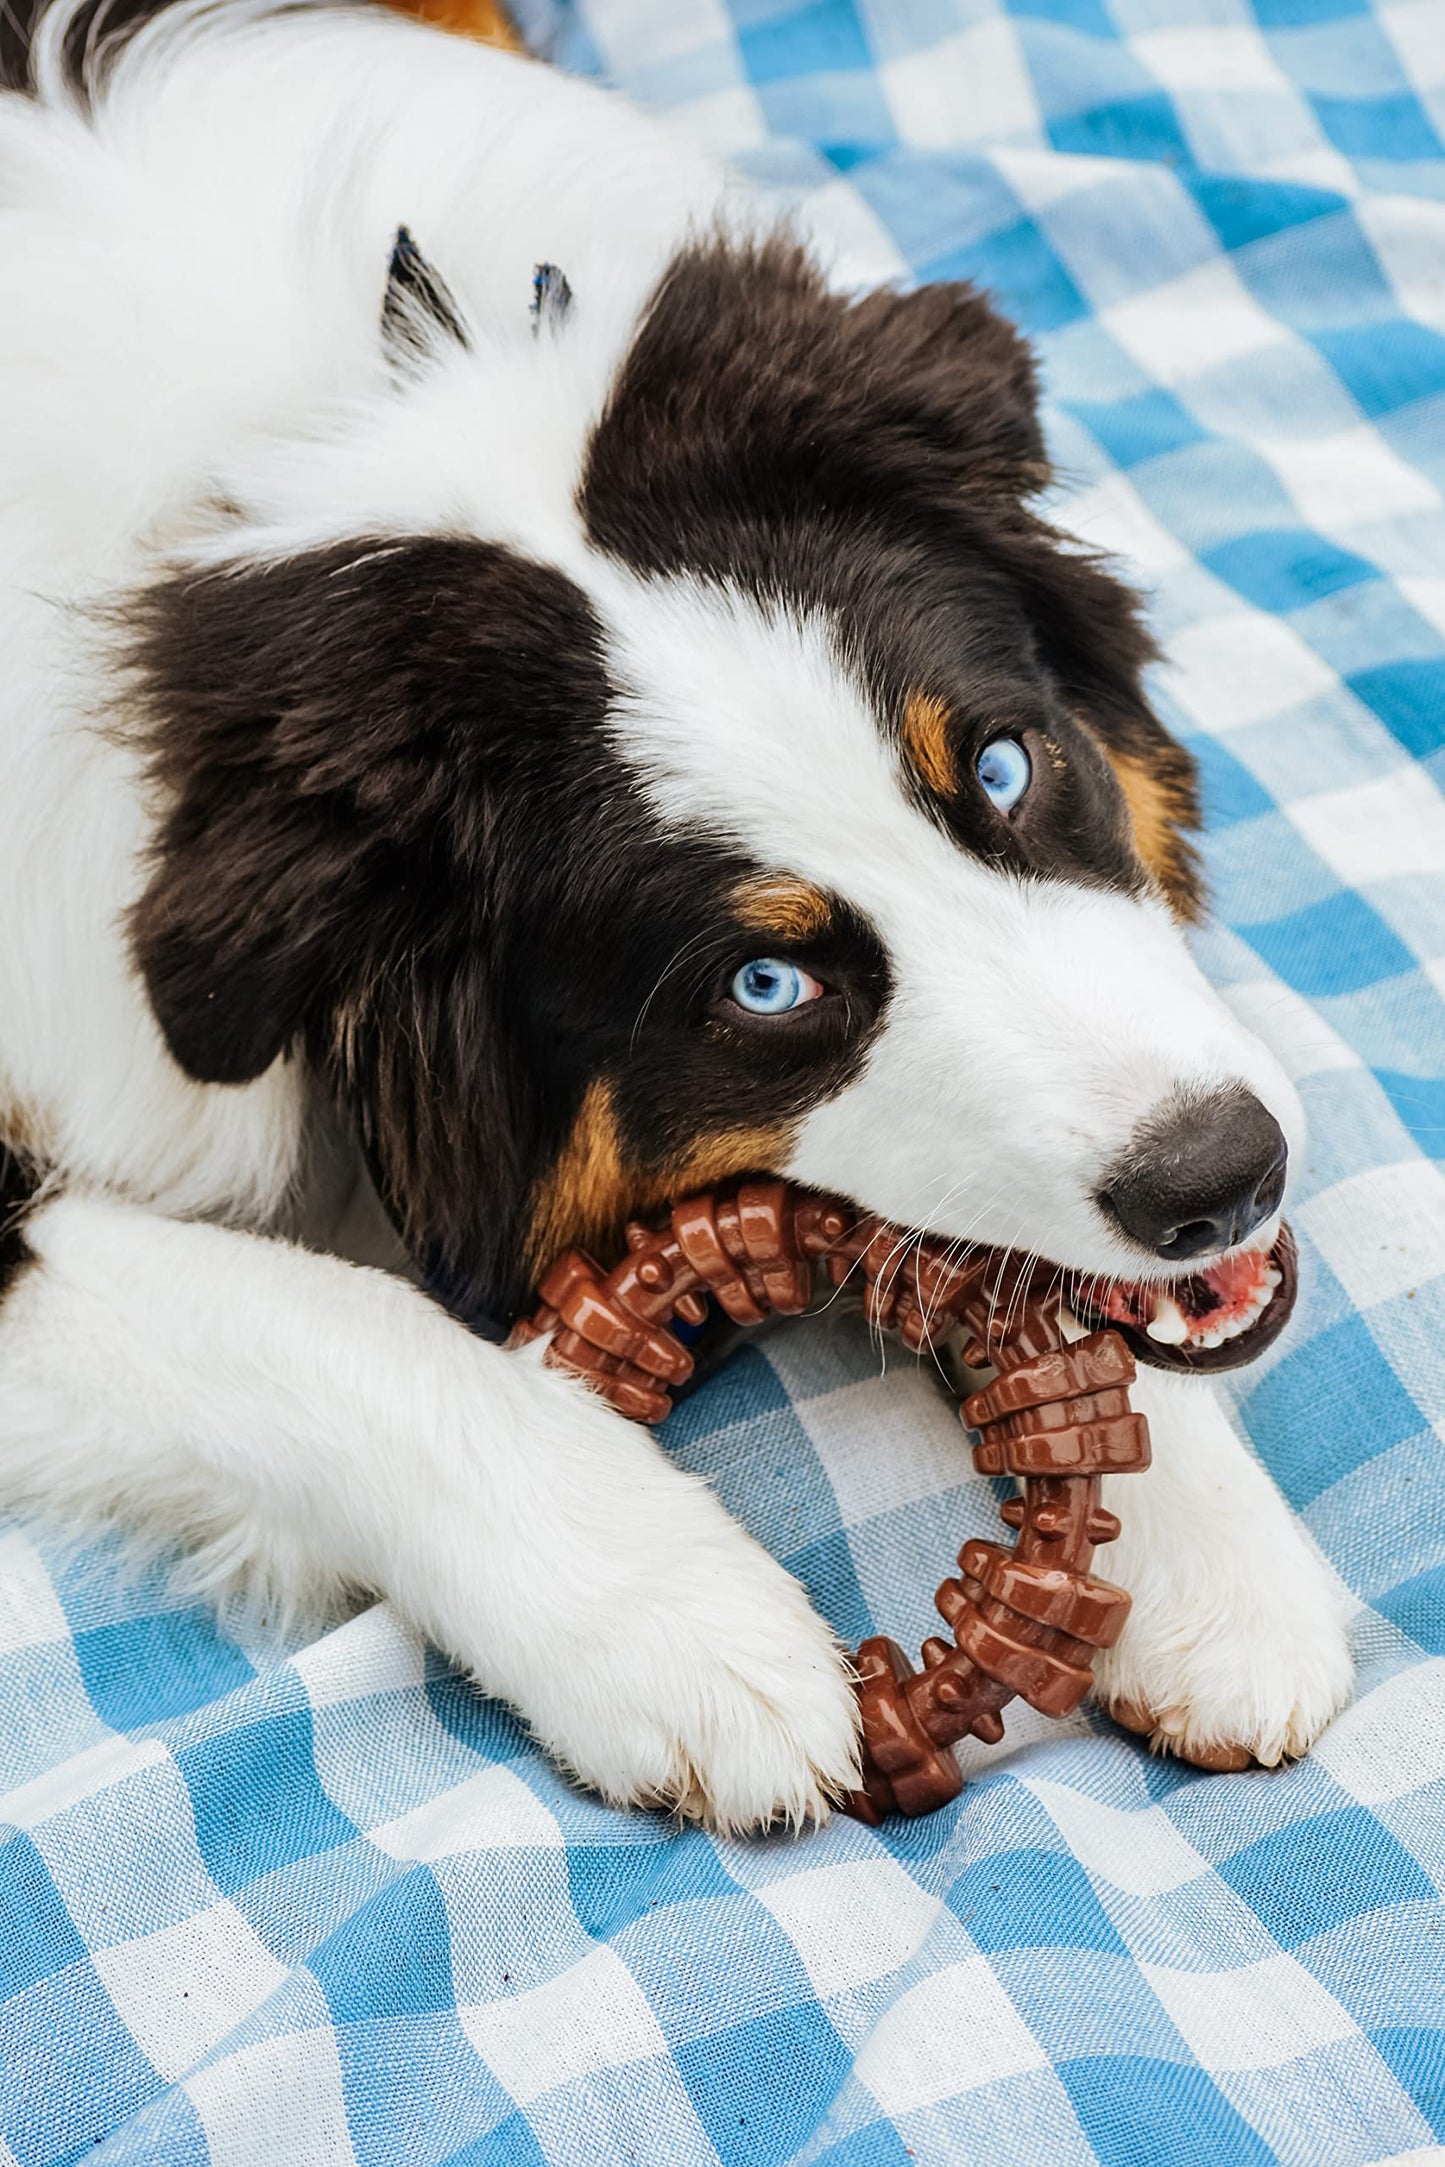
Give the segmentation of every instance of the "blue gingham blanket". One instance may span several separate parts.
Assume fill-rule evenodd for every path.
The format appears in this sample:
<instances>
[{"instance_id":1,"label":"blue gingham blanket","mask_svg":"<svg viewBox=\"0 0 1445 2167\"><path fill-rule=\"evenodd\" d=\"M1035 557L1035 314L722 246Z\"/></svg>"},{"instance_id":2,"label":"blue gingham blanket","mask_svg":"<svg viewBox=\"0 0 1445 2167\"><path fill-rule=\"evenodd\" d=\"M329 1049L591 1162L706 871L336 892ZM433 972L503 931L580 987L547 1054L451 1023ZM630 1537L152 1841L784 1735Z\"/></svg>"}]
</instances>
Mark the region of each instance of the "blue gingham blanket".
<instances>
[{"instance_id":1,"label":"blue gingham blanket","mask_svg":"<svg viewBox=\"0 0 1445 2167\"><path fill-rule=\"evenodd\" d=\"M238 1642L108 1549L60 1553L21 1526L0 1532L0 2164L212 2167L785 2167L1245 2167L1445 2159L1445 1100L1445 0L587 0L549 25L563 61L606 73L800 202L845 277L969 277L990 286L1039 343L1065 522L1133 566L1168 651L1157 701L1203 764L1219 922L1202 943L1207 968L1298 1077L1314 1126L1294 1212L1308 1280L1300 1321L1273 1361L1235 1383L1243 1426L1353 1598L1360 1697L1305 1764L1212 1778L1155 1760L1095 1716L1052 1727L1023 1713L953 1807L923 1822L739 1844L608 1811L564 1785L520 1733L378 1606L289 1652ZM843 1635L926 1633L931 1580L962 1534L994 1523L947 1409L904 1360L881 1378L862 1332L821 1320L748 1349L671 1423L665 1439L800 1576Z\"/></svg>"}]
</instances>

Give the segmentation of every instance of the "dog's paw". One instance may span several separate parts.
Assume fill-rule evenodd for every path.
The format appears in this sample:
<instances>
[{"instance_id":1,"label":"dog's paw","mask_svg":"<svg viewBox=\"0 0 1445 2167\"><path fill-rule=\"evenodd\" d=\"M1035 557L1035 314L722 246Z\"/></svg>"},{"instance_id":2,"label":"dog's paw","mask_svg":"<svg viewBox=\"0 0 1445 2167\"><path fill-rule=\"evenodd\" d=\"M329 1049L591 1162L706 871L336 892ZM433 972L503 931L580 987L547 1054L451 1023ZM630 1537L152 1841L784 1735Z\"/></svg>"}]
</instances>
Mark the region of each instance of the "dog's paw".
<instances>
[{"instance_id":1,"label":"dog's paw","mask_svg":"<svg viewBox=\"0 0 1445 2167\"><path fill-rule=\"evenodd\" d=\"M1310 1558L1307 1570L1279 1570L1274 1578L1221 1569L1213 1586L1195 1591L1175 1610L1156 1600L1131 1618L1118 1646L1096 1664L1096 1699L1116 1722L1149 1738L1151 1748L1213 1771L1238 1770L1257 1763L1268 1768L1303 1755L1349 1700L1354 1669L1331 1587Z\"/></svg>"},{"instance_id":2,"label":"dog's paw","mask_svg":"<svg viewBox=\"0 0 1445 2167\"><path fill-rule=\"evenodd\" d=\"M821 1819L859 1782L856 1699L842 1650L797 1583L729 1522L726 1555L697 1561L695 1572L671 1570L646 1605L609 1622L609 1630L526 1711L534 1731L553 1756L614 1805L661 1806L727 1834Z\"/></svg>"}]
</instances>

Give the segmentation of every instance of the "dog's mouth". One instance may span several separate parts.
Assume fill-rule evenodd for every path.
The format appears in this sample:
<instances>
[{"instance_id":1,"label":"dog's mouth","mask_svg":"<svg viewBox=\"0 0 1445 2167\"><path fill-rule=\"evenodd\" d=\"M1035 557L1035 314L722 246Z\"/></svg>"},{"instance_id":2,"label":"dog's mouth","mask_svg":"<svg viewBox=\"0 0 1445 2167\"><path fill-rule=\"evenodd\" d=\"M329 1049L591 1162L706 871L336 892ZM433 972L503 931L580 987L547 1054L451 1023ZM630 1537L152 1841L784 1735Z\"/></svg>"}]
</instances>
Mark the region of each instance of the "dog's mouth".
<instances>
[{"instance_id":1,"label":"dog's mouth","mask_svg":"<svg viewBox=\"0 0 1445 2167\"><path fill-rule=\"evenodd\" d=\"M1271 1249L1242 1251L1179 1279L1150 1282L1091 1277L1069 1286L1068 1302L1082 1323L1094 1328L1109 1326L1119 1330L1138 1359L1167 1370L1214 1373L1238 1368L1255 1360L1282 1332L1294 1308L1298 1287L1297 1251L1290 1230L1284 1225Z\"/></svg>"}]
</instances>

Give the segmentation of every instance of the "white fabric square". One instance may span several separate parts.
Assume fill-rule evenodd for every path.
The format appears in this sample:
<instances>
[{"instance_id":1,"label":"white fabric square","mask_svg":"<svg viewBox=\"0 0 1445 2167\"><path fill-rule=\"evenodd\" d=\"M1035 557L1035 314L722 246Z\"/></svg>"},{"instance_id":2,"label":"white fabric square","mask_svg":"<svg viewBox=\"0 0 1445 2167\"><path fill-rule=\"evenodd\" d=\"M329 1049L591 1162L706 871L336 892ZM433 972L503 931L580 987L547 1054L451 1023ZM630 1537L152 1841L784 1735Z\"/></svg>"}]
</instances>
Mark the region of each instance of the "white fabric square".
<instances>
[{"instance_id":1,"label":"white fabric square","mask_svg":"<svg viewBox=\"0 0 1445 2167\"><path fill-rule=\"evenodd\" d=\"M1286 624L1261 612L1242 610L1209 618L1181 629L1170 641L1166 680L1175 697L1201 727L1217 734L1269 718L1337 687L1338 679L1325 662Z\"/></svg>"},{"instance_id":2,"label":"white fabric square","mask_svg":"<svg viewBox=\"0 0 1445 2167\"><path fill-rule=\"evenodd\" d=\"M886 2115L907 2113L1029 2069L1047 2067L1047 2057L982 1956L948 1966L913 1987L890 2006L869 2034L856 2061L854 2075L872 2094Z\"/></svg>"},{"instance_id":3,"label":"white fabric square","mask_svg":"<svg viewBox=\"0 0 1445 2167\"><path fill-rule=\"evenodd\" d=\"M1206 1861L1177 1830L1160 1807L1152 1805L1132 1810L1112 1807L1085 1794L1043 1778L1023 1779L1059 1829L1070 1852L1089 1873L1132 1896L1153 1896L1183 1885L1209 1871Z\"/></svg>"},{"instance_id":4,"label":"white fabric square","mask_svg":"<svg viewBox=\"0 0 1445 2167\"><path fill-rule=\"evenodd\" d=\"M901 139L913 147L953 149L977 142L994 143L1019 136L1042 137L1042 123L1030 73L1021 51L1015 22L1005 15L990 16L917 51L885 62L878 74Z\"/></svg>"},{"instance_id":5,"label":"white fabric square","mask_svg":"<svg viewBox=\"0 0 1445 2167\"><path fill-rule=\"evenodd\" d=\"M1260 439L1255 446L1293 498L1305 524L1327 534L1347 533L1375 521L1439 508L1441 499L1426 477L1399 457L1372 426L1364 422L1356 428L1318 437Z\"/></svg>"},{"instance_id":6,"label":"white fabric square","mask_svg":"<svg viewBox=\"0 0 1445 2167\"><path fill-rule=\"evenodd\" d=\"M1393 287L1404 313L1445 329L1445 281L1440 274L1442 205L1395 194L1382 198L1364 197L1355 213Z\"/></svg>"},{"instance_id":7,"label":"white fabric square","mask_svg":"<svg viewBox=\"0 0 1445 2167\"><path fill-rule=\"evenodd\" d=\"M530 1788L506 1766L488 1767L394 1820L368 1831L370 1841L395 1859L434 1860L473 1851L562 1846L559 1824Z\"/></svg>"},{"instance_id":8,"label":"white fabric square","mask_svg":"<svg viewBox=\"0 0 1445 2167\"><path fill-rule=\"evenodd\" d=\"M896 1346L888 1349L889 1363L885 1373L794 1404L795 1413L820 1456L844 1524L851 1527L923 1497L936 1496L974 1478L967 1445L955 1408L925 1381L907 1373L913 1359Z\"/></svg>"},{"instance_id":9,"label":"white fabric square","mask_svg":"<svg viewBox=\"0 0 1445 2167\"><path fill-rule=\"evenodd\" d=\"M761 147L772 139L755 91L743 82L682 103L661 116L663 121L695 149L708 151L719 157L735 156L745 150Z\"/></svg>"},{"instance_id":10,"label":"white fabric square","mask_svg":"<svg viewBox=\"0 0 1445 2167\"><path fill-rule=\"evenodd\" d=\"M74 1755L0 1799L0 1820L27 1830L36 1830L55 1816L144 1769L166 1761L169 1757L165 1745L155 1738L136 1741L112 1733L80 1753Z\"/></svg>"},{"instance_id":11,"label":"white fabric square","mask_svg":"<svg viewBox=\"0 0 1445 2167\"><path fill-rule=\"evenodd\" d=\"M204 2128L211 2167L278 2167L279 2161L304 2162L306 2167L357 2167L345 2111L342 2073L334 2031L324 2026L301 2033L274 2038L244 2049L190 2078L184 2087Z\"/></svg>"},{"instance_id":12,"label":"white fabric square","mask_svg":"<svg viewBox=\"0 0 1445 2167\"><path fill-rule=\"evenodd\" d=\"M1253 25L1213 23L1184 25L1140 33L1130 40L1131 49L1162 85L1173 90L1278 90L1286 80L1262 34Z\"/></svg>"},{"instance_id":13,"label":"white fabric square","mask_svg":"<svg viewBox=\"0 0 1445 2167\"><path fill-rule=\"evenodd\" d=\"M1391 1165L1369 1169L1335 1185L1296 1208L1294 1215L1320 1250L1352 1301L1363 1310L1445 1274L1445 1174L1433 1163L1418 1157Z\"/></svg>"},{"instance_id":14,"label":"white fabric square","mask_svg":"<svg viewBox=\"0 0 1445 2167\"><path fill-rule=\"evenodd\" d=\"M1438 0L1384 0L1378 11L1379 22L1391 40L1415 86L1420 89L1445 88L1445 13Z\"/></svg>"},{"instance_id":15,"label":"white fabric square","mask_svg":"<svg viewBox=\"0 0 1445 2167\"><path fill-rule=\"evenodd\" d=\"M47 1645L68 1645L72 1636L45 1565L37 1551L20 1531L12 1530L0 1535L0 1657L25 1648Z\"/></svg>"},{"instance_id":16,"label":"white fabric square","mask_svg":"<svg viewBox=\"0 0 1445 2167\"><path fill-rule=\"evenodd\" d=\"M1140 365L1166 385L1179 385L1210 370L1287 342L1288 334L1254 299L1230 264L1222 260L1204 265L1104 310L1099 321Z\"/></svg>"},{"instance_id":17,"label":"white fabric square","mask_svg":"<svg viewBox=\"0 0 1445 2167\"><path fill-rule=\"evenodd\" d=\"M612 1949L597 1945L588 1955L542 1986L509 1998L458 2007L462 2029L519 2106L581 2075L665 2054L667 2044L656 2018L631 1973Z\"/></svg>"},{"instance_id":18,"label":"white fabric square","mask_svg":"<svg viewBox=\"0 0 1445 2167\"><path fill-rule=\"evenodd\" d=\"M1206 2071L1216 2072L1273 2068L1331 2043L1357 2035L1358 2027L1340 2004L1293 1957L1284 1954L1225 1972L1188 1972L1141 1962L1139 1970Z\"/></svg>"},{"instance_id":19,"label":"white fabric square","mask_svg":"<svg viewBox=\"0 0 1445 2167\"><path fill-rule=\"evenodd\" d=\"M322 1635L298 1652L292 1660L314 1709L345 1705L365 1696L425 1685L425 1643L420 1635L404 1624L389 1604L378 1602Z\"/></svg>"},{"instance_id":20,"label":"white fabric square","mask_svg":"<svg viewBox=\"0 0 1445 2167\"><path fill-rule=\"evenodd\" d=\"M1445 1780L1445 1659L1433 1658L1400 1671L1341 1713L1312 1750L1312 1758L1361 1804L1367 1806L1399 1798L1427 1784Z\"/></svg>"},{"instance_id":21,"label":"white fabric square","mask_svg":"<svg viewBox=\"0 0 1445 2167\"><path fill-rule=\"evenodd\" d=\"M175 2081L287 1980L287 1969L274 1959L235 1907L223 1900L203 1912L159 1932L93 1952L92 1960L122 2021L163 2079Z\"/></svg>"},{"instance_id":22,"label":"white fabric square","mask_svg":"<svg viewBox=\"0 0 1445 2167\"><path fill-rule=\"evenodd\" d=\"M1348 886L1413 874L1438 875L1445 873L1445 800L1425 769L1412 763L1359 785L1290 801L1290 818L1310 845Z\"/></svg>"},{"instance_id":23,"label":"white fabric square","mask_svg":"<svg viewBox=\"0 0 1445 2167\"><path fill-rule=\"evenodd\" d=\"M868 1984L897 1969L916 1952L944 1908L891 1859L881 1852L873 1856L790 1875L754 1891L792 1940L820 1998Z\"/></svg>"}]
</instances>

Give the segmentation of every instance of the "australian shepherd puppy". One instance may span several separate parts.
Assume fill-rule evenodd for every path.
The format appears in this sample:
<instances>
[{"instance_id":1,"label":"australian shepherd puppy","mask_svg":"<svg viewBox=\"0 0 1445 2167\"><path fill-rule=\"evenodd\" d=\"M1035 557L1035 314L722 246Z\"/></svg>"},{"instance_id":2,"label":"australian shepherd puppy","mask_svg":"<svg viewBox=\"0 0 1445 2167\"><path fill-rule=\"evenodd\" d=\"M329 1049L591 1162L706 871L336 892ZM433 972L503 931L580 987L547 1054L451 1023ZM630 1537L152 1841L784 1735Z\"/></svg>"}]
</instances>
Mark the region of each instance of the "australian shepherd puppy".
<instances>
[{"instance_id":1,"label":"australian shepherd puppy","mask_svg":"<svg viewBox=\"0 0 1445 2167\"><path fill-rule=\"evenodd\" d=\"M512 1315L561 1245L614 1243L624 1218L744 1168L829 1188L906 1224L1032 1251L1108 1286L1096 1299L1160 1363L1138 1385L1156 1449L1108 1568L1133 1593L1132 1623L1098 1674L1102 1701L1181 1755L1270 1762L1303 1750L1347 1697L1351 1671L1330 1581L1193 1369L1244 1359L1285 1316L1278 1214L1302 1116L1286 1076L1201 979L1181 928L1198 910L1192 770L1140 690L1147 645L1129 594L1030 509L1046 476L1028 352L969 287L848 296L649 122L598 89L384 14L301 4L6 12L0 110L0 1495L12 1506L190 1548L199 1581L297 1607L379 1590L607 1799L665 1801L729 1830L817 1814L855 1779L855 1711L843 1654L794 1581L642 1432L575 1383L460 1321Z\"/></svg>"}]
</instances>

